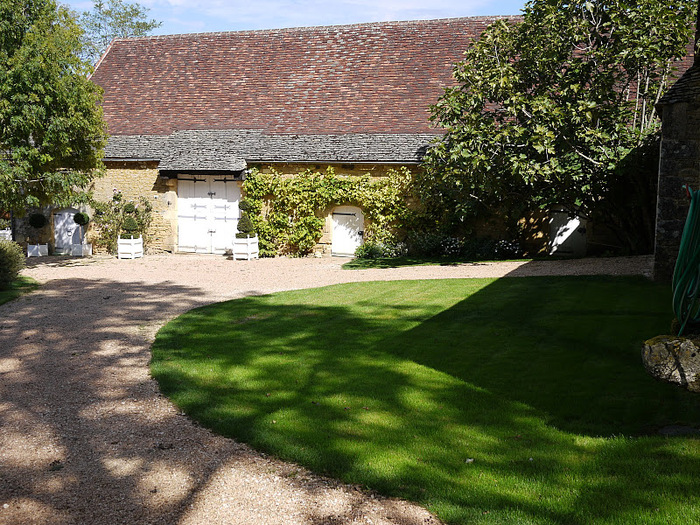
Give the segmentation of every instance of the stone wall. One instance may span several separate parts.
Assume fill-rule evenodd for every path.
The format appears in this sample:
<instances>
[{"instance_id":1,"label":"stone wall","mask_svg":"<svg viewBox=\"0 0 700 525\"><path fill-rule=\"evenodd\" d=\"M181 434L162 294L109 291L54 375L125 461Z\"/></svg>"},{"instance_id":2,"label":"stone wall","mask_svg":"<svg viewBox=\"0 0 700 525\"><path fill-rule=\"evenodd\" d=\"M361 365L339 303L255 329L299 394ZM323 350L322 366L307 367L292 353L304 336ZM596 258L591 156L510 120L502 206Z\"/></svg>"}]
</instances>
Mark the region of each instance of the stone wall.
<instances>
[{"instance_id":1,"label":"stone wall","mask_svg":"<svg viewBox=\"0 0 700 525\"><path fill-rule=\"evenodd\" d=\"M177 246L177 180L160 178L157 162L105 162L106 170L105 176L96 180L93 185L93 194L95 199L99 201L109 201L117 190L121 192L125 201L132 201L137 204L141 195L149 199L153 207L153 217L150 234L149 252L166 251L174 251Z\"/></svg>"},{"instance_id":2,"label":"stone wall","mask_svg":"<svg viewBox=\"0 0 700 525\"><path fill-rule=\"evenodd\" d=\"M689 205L689 198L682 186L686 184L696 190L700 188L700 105L684 102L677 102L662 107L662 116L663 128L660 160L654 268L654 279L662 281L671 281Z\"/></svg>"}]
</instances>

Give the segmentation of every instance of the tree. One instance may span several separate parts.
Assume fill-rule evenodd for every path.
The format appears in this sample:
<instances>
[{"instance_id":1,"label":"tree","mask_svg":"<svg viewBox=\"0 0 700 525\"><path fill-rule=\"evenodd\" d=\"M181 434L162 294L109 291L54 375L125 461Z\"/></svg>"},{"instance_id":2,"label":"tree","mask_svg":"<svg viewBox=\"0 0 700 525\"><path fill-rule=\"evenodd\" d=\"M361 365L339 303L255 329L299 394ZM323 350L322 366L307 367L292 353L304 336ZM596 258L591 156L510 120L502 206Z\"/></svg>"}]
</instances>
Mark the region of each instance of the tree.
<instances>
[{"instance_id":1,"label":"tree","mask_svg":"<svg viewBox=\"0 0 700 525\"><path fill-rule=\"evenodd\" d=\"M80 199L82 192L99 172L106 137L100 105L102 90L87 79L91 66L78 58L77 54L81 48L80 31L74 18L66 8L57 6L54 0L0 0L0 203L6 211L12 210L21 213L28 207L48 204L69 205Z\"/></svg>"},{"instance_id":2,"label":"tree","mask_svg":"<svg viewBox=\"0 0 700 525\"><path fill-rule=\"evenodd\" d=\"M560 205L573 214L585 215L600 214L616 229L629 249L643 250L649 242L653 218L644 239L631 239L613 195L625 188L627 200L638 199L641 207L653 206L654 169L649 169L649 146L660 127L653 107L673 77L674 61L686 55L694 17L695 0L531 0L525 7L522 21L497 20L466 52L463 60L453 67L457 85L448 89L432 109L432 120L447 131L444 137L429 150L425 158L426 171L420 182L429 210L454 227L478 215L494 214L507 218L511 225L526 212Z\"/></svg>"},{"instance_id":3,"label":"tree","mask_svg":"<svg viewBox=\"0 0 700 525\"><path fill-rule=\"evenodd\" d=\"M111 41L115 38L146 36L153 30L161 26L162 22L147 18L148 9L137 3L126 3L122 0L108 0L104 2L100 0L93 0L93 10L81 13L79 21L84 31L85 57L93 63L99 59Z\"/></svg>"}]
</instances>

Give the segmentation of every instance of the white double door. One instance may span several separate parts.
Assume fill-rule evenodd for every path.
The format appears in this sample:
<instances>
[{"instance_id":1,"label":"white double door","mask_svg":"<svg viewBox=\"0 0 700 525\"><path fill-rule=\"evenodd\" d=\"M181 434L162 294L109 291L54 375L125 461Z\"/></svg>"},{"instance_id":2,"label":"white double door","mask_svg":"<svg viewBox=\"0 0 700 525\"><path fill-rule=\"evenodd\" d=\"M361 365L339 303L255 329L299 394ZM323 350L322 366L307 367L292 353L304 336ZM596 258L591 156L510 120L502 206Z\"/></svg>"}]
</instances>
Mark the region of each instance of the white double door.
<instances>
[{"instance_id":1,"label":"white double door","mask_svg":"<svg viewBox=\"0 0 700 525\"><path fill-rule=\"evenodd\" d=\"M241 193L239 182L227 180L222 176L190 176L178 179L178 248L182 252L222 254L232 249L240 214L238 206Z\"/></svg>"}]
</instances>

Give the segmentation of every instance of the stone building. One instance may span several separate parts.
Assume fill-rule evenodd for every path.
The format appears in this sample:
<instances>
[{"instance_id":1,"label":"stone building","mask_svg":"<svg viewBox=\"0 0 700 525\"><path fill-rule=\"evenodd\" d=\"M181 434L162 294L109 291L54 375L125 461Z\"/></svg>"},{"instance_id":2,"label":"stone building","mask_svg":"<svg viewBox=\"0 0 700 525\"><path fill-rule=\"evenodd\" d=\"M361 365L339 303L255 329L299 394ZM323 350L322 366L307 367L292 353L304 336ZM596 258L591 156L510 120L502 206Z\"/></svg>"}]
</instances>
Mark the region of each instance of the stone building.
<instances>
[{"instance_id":1,"label":"stone building","mask_svg":"<svg viewBox=\"0 0 700 525\"><path fill-rule=\"evenodd\" d=\"M452 68L472 41L497 18L478 17L419 21L376 23L340 26L162 36L114 40L99 62L91 79L104 89L104 114L110 136L106 152L107 176L95 182L95 198L106 201L117 189L129 200L145 194L154 206L154 247L170 251L222 253L235 232L242 180L250 167L293 174L309 168L322 170L332 165L338 174L384 174L393 166L416 167L430 141L440 133L429 121L429 108L452 82ZM321 244L325 252L347 253L359 237L342 238L333 234L336 221L346 228L364 229L362 222L347 223L347 216L362 217L361 210L354 210L342 201L329 211Z\"/></svg>"},{"instance_id":2,"label":"stone building","mask_svg":"<svg viewBox=\"0 0 700 525\"><path fill-rule=\"evenodd\" d=\"M693 64L660 100L657 108L662 120L662 137L660 157L654 261L654 279L664 281L671 281L680 245L681 238L690 203L687 192L682 186L687 185L694 190L700 189L700 64L694 55Z\"/></svg>"}]
</instances>

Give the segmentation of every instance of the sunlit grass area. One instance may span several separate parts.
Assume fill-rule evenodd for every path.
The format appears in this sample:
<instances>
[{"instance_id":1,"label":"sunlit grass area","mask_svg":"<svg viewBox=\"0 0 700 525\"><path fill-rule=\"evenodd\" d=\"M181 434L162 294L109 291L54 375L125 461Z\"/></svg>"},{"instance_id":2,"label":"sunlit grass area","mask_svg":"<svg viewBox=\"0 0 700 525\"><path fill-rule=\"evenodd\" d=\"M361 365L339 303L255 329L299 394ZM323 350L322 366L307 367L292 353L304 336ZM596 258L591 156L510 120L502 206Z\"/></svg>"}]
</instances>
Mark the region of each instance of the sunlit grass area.
<instances>
[{"instance_id":1,"label":"sunlit grass area","mask_svg":"<svg viewBox=\"0 0 700 525\"><path fill-rule=\"evenodd\" d=\"M218 432L342 480L421 503L449 523L690 523L700 521L700 439L693 436L665 438L657 432L668 424L700 428L700 397L656 381L645 373L639 355L642 340L667 332L671 314L669 288L637 278L559 277L380 282L352 284L241 299L194 310L163 327L153 347L152 372L167 395L190 416Z\"/></svg>"},{"instance_id":2,"label":"sunlit grass area","mask_svg":"<svg viewBox=\"0 0 700 525\"><path fill-rule=\"evenodd\" d=\"M5 290L0 290L0 305L15 299L21 295L33 291L38 288L39 284L34 280L27 277L20 277L15 282L10 285L9 289Z\"/></svg>"}]
</instances>

